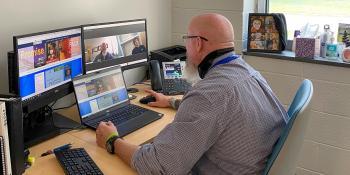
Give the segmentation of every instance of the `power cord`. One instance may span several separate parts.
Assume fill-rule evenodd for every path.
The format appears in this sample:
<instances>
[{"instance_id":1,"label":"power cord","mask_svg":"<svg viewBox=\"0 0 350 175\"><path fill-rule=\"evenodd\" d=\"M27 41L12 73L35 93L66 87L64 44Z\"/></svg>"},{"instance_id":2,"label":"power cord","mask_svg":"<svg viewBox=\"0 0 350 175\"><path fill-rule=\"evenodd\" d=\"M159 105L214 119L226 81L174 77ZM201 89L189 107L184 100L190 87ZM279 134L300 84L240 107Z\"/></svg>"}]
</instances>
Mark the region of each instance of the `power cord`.
<instances>
[{"instance_id":1,"label":"power cord","mask_svg":"<svg viewBox=\"0 0 350 175\"><path fill-rule=\"evenodd\" d=\"M51 108L56 104L57 100L55 100L50 106Z\"/></svg>"},{"instance_id":2,"label":"power cord","mask_svg":"<svg viewBox=\"0 0 350 175\"><path fill-rule=\"evenodd\" d=\"M73 103L73 104L69 106L63 107L52 109L53 111L64 109L66 109L74 106L75 105L77 104L75 103ZM52 106L50 107L52 108Z\"/></svg>"}]
</instances>

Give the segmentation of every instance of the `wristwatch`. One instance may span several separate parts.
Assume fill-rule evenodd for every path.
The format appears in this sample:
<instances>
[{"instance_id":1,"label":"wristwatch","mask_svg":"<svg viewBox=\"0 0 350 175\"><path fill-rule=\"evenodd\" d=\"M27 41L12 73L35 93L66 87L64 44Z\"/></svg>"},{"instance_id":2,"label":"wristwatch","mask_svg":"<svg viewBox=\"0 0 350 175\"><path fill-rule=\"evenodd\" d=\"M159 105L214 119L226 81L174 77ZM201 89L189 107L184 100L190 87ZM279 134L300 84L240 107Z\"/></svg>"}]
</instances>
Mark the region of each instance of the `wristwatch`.
<instances>
[{"instance_id":1,"label":"wristwatch","mask_svg":"<svg viewBox=\"0 0 350 175\"><path fill-rule=\"evenodd\" d=\"M170 106L174 109L176 109L175 103L176 101L177 100L173 97L171 97L168 102L169 102Z\"/></svg>"},{"instance_id":2,"label":"wristwatch","mask_svg":"<svg viewBox=\"0 0 350 175\"><path fill-rule=\"evenodd\" d=\"M181 101L182 100L176 99L173 97L171 97L168 101L170 105L172 108L177 110L179 108Z\"/></svg>"},{"instance_id":3,"label":"wristwatch","mask_svg":"<svg viewBox=\"0 0 350 175\"><path fill-rule=\"evenodd\" d=\"M117 134L113 134L115 135L112 135L108 138L106 142L106 146L107 152L112 153L110 154L115 154L115 149L114 144L115 140L119 139L120 138Z\"/></svg>"}]
</instances>

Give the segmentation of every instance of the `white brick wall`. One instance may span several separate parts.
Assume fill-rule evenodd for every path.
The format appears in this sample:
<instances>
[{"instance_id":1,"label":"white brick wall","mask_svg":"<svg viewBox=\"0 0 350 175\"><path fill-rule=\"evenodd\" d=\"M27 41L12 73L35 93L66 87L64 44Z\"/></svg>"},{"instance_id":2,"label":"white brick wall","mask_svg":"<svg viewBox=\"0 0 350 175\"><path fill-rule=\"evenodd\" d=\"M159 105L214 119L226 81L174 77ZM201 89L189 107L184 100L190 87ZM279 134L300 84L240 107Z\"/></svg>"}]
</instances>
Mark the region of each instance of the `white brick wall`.
<instances>
[{"instance_id":1,"label":"white brick wall","mask_svg":"<svg viewBox=\"0 0 350 175\"><path fill-rule=\"evenodd\" d=\"M208 0L172 0L172 40L173 44L183 45L182 36L187 33L187 27L189 22L192 17L199 14L208 13L217 13L221 14L225 16L230 20L233 25L235 33L235 47L236 53L241 53L246 44L245 39L247 35L246 29L248 20L243 20L248 18L248 13L253 12L254 8L254 4L255 0L222 0L218 1Z\"/></svg>"},{"instance_id":2,"label":"white brick wall","mask_svg":"<svg viewBox=\"0 0 350 175\"><path fill-rule=\"evenodd\" d=\"M244 56L244 59L255 68L260 71L267 80L274 91L279 98L285 105L289 104L302 80L306 78L310 79L314 85L314 94L311 106L312 111L310 123L308 127L303 146L300 160L299 160L296 174L301 175L350 175L350 81L350 68L346 68L283 60L250 56Z\"/></svg>"}]
</instances>

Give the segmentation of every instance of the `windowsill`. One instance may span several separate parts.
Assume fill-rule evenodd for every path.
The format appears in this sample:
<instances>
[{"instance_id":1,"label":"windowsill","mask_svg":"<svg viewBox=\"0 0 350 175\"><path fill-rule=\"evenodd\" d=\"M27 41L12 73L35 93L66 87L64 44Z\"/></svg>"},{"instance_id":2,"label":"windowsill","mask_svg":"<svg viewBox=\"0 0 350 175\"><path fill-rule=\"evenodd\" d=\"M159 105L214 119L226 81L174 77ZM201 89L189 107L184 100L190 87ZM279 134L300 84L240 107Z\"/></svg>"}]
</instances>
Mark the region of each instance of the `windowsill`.
<instances>
[{"instance_id":1,"label":"windowsill","mask_svg":"<svg viewBox=\"0 0 350 175\"><path fill-rule=\"evenodd\" d=\"M326 59L321 57L317 57L313 59L297 57L295 57L295 53L291 51L284 51L281 53L271 53L255 52L251 52L243 51L243 55L252 56L262 57L271 58L277 59L294 61L303 62L309 63L326 65L342 67L350 67L350 63L344 62L339 57L338 60L334 60Z\"/></svg>"}]
</instances>

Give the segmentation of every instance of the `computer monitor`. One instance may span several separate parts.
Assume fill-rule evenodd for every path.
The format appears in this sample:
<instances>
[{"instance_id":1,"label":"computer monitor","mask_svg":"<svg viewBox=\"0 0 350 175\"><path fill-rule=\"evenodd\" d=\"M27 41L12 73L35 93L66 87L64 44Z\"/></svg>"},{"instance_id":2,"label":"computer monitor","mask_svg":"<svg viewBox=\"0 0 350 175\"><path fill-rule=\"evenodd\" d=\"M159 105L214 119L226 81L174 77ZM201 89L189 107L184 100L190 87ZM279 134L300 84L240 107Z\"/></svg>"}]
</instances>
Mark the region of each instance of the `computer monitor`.
<instances>
[{"instance_id":1,"label":"computer monitor","mask_svg":"<svg viewBox=\"0 0 350 175\"><path fill-rule=\"evenodd\" d=\"M147 35L146 19L138 19L136 20L122 21L107 23L91 24L83 26L83 38L84 56L83 54L86 69L86 73L92 72L98 70L117 65L121 66L123 70L134 68L139 66L143 66L147 65L148 56Z\"/></svg>"},{"instance_id":2,"label":"computer monitor","mask_svg":"<svg viewBox=\"0 0 350 175\"><path fill-rule=\"evenodd\" d=\"M56 30L19 36L14 36L14 55L8 62L10 83L12 83L10 91L21 97L23 112L23 136L25 147L29 147L50 138L67 131L67 128L73 128L79 126L79 124L57 113L53 112L52 103L65 96L73 92L72 79L77 76L82 75L84 71L83 66L81 40L82 42L82 31L81 26L77 27Z\"/></svg>"},{"instance_id":3,"label":"computer monitor","mask_svg":"<svg viewBox=\"0 0 350 175\"><path fill-rule=\"evenodd\" d=\"M14 70L9 70L9 77L15 79L16 85L17 94L21 97L24 107L29 106L27 112L31 112L52 102L74 91L73 90L71 82L72 78L83 74L83 66L81 40L81 35L82 31L81 27L75 27L71 28L61 29L56 30L19 36L14 36L14 48L15 56L11 68Z\"/></svg>"}]
</instances>

